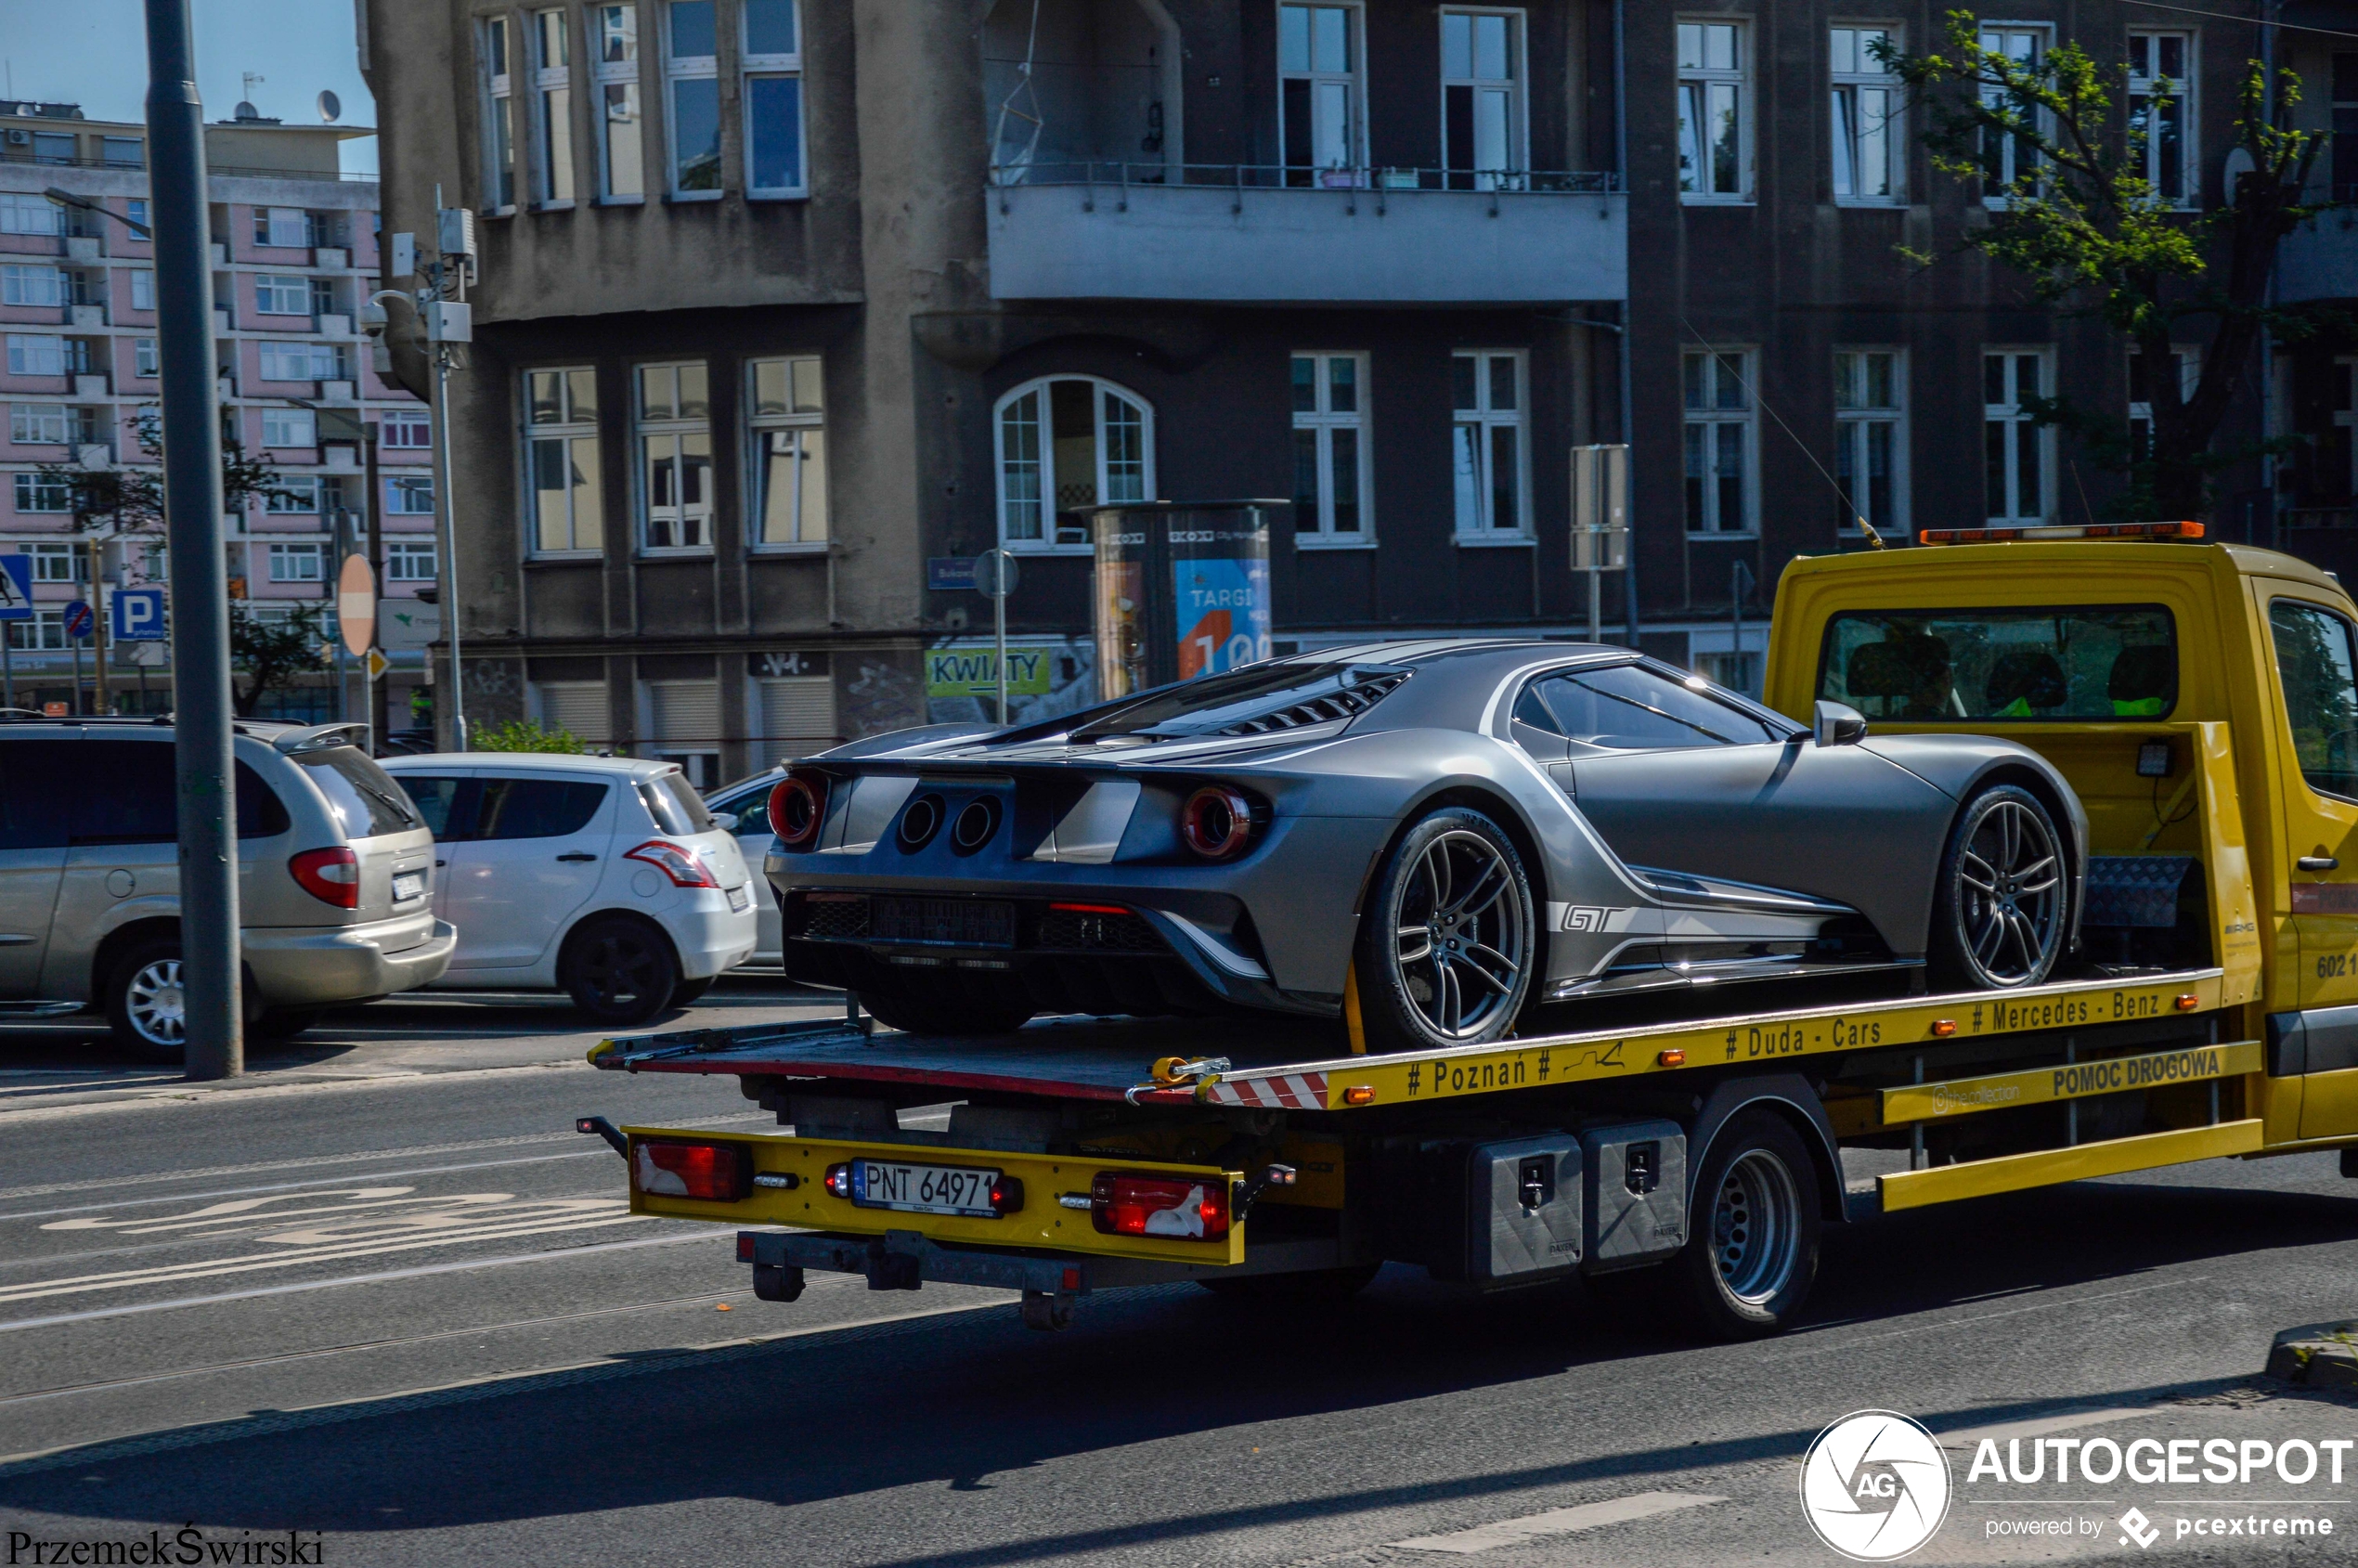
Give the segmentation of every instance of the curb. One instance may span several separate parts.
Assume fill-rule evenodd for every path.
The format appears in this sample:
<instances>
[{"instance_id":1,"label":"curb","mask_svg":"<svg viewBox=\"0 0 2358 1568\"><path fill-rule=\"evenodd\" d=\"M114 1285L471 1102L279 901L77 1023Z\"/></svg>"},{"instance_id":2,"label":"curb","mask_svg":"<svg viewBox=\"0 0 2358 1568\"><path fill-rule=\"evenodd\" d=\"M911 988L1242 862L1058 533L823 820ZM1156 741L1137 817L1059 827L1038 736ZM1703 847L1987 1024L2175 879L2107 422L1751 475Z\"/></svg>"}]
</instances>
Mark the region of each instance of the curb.
<instances>
[{"instance_id":1,"label":"curb","mask_svg":"<svg viewBox=\"0 0 2358 1568\"><path fill-rule=\"evenodd\" d=\"M2358 1320L2316 1324L2280 1331L2274 1338L2265 1368L2265 1375L2294 1384L2358 1392Z\"/></svg>"}]
</instances>

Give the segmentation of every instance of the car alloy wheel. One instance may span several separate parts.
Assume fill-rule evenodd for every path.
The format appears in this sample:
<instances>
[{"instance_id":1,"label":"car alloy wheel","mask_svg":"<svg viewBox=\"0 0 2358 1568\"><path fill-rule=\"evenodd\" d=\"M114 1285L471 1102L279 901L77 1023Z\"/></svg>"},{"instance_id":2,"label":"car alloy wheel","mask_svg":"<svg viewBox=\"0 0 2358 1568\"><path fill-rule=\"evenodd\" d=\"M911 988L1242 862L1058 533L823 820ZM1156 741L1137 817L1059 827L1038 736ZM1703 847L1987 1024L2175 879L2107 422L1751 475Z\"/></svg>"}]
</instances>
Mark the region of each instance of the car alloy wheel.
<instances>
[{"instance_id":1,"label":"car alloy wheel","mask_svg":"<svg viewBox=\"0 0 2358 1568\"><path fill-rule=\"evenodd\" d=\"M1973 824L1957 850L1956 870L1960 946L1985 986L2008 987L2036 982L2050 971L2065 921L2064 862L2052 825L2027 799L2001 798L1993 801Z\"/></svg>"},{"instance_id":2,"label":"car alloy wheel","mask_svg":"<svg viewBox=\"0 0 2358 1568\"><path fill-rule=\"evenodd\" d=\"M124 1010L132 1028L145 1040L158 1046L176 1048L186 1045L187 1014L182 981L182 964L178 958L162 958L145 965L132 976L125 989Z\"/></svg>"},{"instance_id":3,"label":"car alloy wheel","mask_svg":"<svg viewBox=\"0 0 2358 1568\"><path fill-rule=\"evenodd\" d=\"M1514 955L1526 952L1525 916L1515 869L1497 847L1481 834L1453 828L1433 838L1419 854L1399 902L1395 934L1395 956L1403 991L1434 1035L1450 1040L1483 1039L1503 1013L1520 1005L1523 965Z\"/></svg>"}]
</instances>

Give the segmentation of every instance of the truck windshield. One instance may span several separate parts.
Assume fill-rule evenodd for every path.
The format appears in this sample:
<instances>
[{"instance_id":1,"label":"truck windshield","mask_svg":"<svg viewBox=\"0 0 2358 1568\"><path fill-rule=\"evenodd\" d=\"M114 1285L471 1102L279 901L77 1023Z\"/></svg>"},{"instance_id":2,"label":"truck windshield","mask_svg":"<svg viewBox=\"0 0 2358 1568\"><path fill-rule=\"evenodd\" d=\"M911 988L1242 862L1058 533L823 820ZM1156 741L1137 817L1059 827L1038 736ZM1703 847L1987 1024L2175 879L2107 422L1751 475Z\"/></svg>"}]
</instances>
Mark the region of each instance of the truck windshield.
<instances>
[{"instance_id":1,"label":"truck windshield","mask_svg":"<svg viewBox=\"0 0 2358 1568\"><path fill-rule=\"evenodd\" d=\"M2179 695L2174 619L2165 606L2095 606L1842 612L1829 621L1822 644L1818 696L1854 706L1868 717L1913 722L2013 720L2104 720L2167 718Z\"/></svg>"}]
</instances>

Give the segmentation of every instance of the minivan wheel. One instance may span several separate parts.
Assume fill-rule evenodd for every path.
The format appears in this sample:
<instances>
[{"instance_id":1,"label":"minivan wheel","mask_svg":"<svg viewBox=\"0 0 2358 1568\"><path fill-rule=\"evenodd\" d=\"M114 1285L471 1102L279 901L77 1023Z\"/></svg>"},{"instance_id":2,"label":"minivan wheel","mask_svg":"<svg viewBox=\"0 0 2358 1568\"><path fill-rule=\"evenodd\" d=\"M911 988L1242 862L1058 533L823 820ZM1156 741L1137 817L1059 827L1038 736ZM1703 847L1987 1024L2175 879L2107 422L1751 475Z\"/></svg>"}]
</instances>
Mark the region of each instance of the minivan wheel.
<instances>
[{"instance_id":1,"label":"minivan wheel","mask_svg":"<svg viewBox=\"0 0 2358 1568\"><path fill-rule=\"evenodd\" d=\"M581 1012L601 1024L633 1025L647 1022L668 1006L680 979L679 963L668 941L659 931L638 920L621 916L605 916L588 921L570 937L559 965L559 982Z\"/></svg>"},{"instance_id":2,"label":"minivan wheel","mask_svg":"<svg viewBox=\"0 0 2358 1568\"><path fill-rule=\"evenodd\" d=\"M137 1056L162 1063L178 1063L184 1059L187 1026L180 946L175 940L143 943L123 957L110 978L105 993L105 1010L115 1039Z\"/></svg>"}]
</instances>

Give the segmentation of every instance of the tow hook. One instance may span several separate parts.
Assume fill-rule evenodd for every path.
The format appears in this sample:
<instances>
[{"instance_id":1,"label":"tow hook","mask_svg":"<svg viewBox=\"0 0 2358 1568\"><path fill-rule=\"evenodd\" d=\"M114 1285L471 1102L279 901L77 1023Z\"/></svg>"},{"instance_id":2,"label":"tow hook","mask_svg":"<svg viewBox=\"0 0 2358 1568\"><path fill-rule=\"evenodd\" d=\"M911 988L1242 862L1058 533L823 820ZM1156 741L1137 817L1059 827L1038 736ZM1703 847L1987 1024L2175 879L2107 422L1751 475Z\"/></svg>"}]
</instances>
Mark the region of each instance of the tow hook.
<instances>
[{"instance_id":1,"label":"tow hook","mask_svg":"<svg viewBox=\"0 0 2358 1568\"><path fill-rule=\"evenodd\" d=\"M627 1161L628 1158L628 1147L627 1138L608 1119L602 1116L577 1117L575 1124L577 1133L600 1136L606 1142Z\"/></svg>"}]
</instances>

